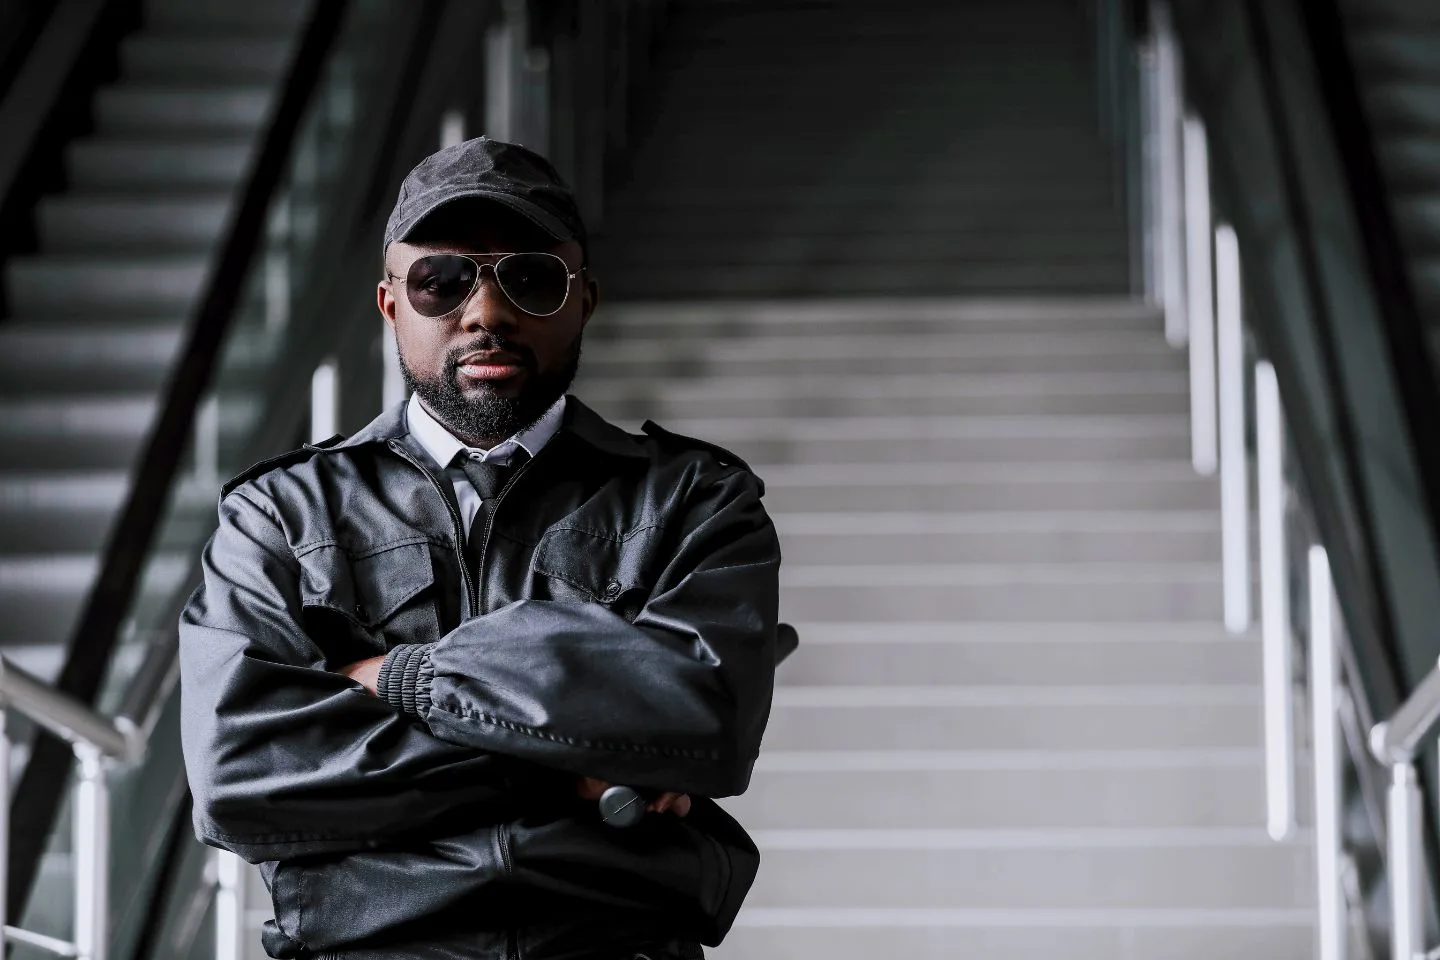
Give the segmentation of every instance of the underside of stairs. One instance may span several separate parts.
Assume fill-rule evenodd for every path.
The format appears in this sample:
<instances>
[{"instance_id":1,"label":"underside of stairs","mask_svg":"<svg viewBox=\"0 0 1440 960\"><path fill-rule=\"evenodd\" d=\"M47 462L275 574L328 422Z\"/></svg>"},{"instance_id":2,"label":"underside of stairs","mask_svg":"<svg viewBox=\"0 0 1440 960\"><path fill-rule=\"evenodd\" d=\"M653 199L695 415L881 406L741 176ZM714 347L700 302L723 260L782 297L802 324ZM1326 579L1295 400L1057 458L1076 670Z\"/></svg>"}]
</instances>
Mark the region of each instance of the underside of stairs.
<instances>
[{"instance_id":1,"label":"underside of stairs","mask_svg":"<svg viewBox=\"0 0 1440 960\"><path fill-rule=\"evenodd\" d=\"M668 428L732 447L764 480L783 550L781 617L798 625L802 647L781 669L771 722L749 792L725 803L760 842L762 871L719 960L1002 957L1008 960L1209 960L1213 957L1298 960L1314 955L1315 887L1308 831L1280 844L1266 836L1258 639L1222 628L1219 489L1190 468L1185 356L1166 346L1159 312L1128 298L1127 237L1094 107L1094 82L1079 5L1057 0L1008 3L683 2L672 4L651 127L596 246L606 303L589 328L577 394L626 424L652 417Z\"/></svg>"}]
</instances>

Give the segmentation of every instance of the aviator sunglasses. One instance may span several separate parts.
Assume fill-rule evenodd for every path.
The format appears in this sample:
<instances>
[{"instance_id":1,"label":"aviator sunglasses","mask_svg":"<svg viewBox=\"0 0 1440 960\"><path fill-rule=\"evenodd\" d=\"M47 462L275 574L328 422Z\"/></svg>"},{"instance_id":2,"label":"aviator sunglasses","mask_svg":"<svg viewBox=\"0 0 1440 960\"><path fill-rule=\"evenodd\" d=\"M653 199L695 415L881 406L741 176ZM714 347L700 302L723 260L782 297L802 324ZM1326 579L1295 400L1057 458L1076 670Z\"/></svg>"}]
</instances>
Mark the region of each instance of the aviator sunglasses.
<instances>
[{"instance_id":1,"label":"aviator sunglasses","mask_svg":"<svg viewBox=\"0 0 1440 960\"><path fill-rule=\"evenodd\" d=\"M566 262L558 255L540 252L500 254L481 254L477 256L499 256L493 263L482 263L467 254L434 254L421 257L412 263L403 279L387 273L387 279L404 283L409 304L419 315L429 318L444 318L465 304L478 286L482 269L487 266L492 269L499 289L518 309L535 316L549 316L561 310L568 298L571 283L585 268L572 273Z\"/></svg>"}]
</instances>

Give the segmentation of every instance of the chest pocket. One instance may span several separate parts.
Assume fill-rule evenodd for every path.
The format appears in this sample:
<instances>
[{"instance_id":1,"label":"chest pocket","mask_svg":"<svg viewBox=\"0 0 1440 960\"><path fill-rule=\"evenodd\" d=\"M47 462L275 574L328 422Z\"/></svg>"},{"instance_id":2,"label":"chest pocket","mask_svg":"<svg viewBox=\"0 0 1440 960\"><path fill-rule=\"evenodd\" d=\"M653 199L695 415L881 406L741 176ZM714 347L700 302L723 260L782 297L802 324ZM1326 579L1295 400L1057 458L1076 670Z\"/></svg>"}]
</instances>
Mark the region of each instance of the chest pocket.
<instances>
[{"instance_id":1,"label":"chest pocket","mask_svg":"<svg viewBox=\"0 0 1440 960\"><path fill-rule=\"evenodd\" d=\"M333 543L321 544L297 554L301 567L300 590L305 627L332 663L344 663L343 657L359 659L385 652L398 643L425 643L439 639L439 620L436 608L435 571L428 540L420 537L349 551Z\"/></svg>"},{"instance_id":2,"label":"chest pocket","mask_svg":"<svg viewBox=\"0 0 1440 960\"><path fill-rule=\"evenodd\" d=\"M553 528L547 531L536 546L532 562L532 590L537 598L569 602L590 602L603 604L628 620L633 620L649 597L654 580L654 566L661 529L655 526L645 526L621 535L611 535L570 528Z\"/></svg>"}]
</instances>

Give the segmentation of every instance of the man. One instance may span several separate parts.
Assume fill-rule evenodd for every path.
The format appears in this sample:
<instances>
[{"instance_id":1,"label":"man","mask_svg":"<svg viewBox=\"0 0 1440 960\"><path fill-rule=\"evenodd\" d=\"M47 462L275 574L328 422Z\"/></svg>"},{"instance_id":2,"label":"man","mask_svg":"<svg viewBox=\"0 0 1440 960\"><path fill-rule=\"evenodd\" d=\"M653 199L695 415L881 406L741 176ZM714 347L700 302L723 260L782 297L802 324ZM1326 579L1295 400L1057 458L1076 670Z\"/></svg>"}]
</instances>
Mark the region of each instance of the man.
<instances>
[{"instance_id":1,"label":"man","mask_svg":"<svg viewBox=\"0 0 1440 960\"><path fill-rule=\"evenodd\" d=\"M434 153L408 174L386 229L379 309L394 333L412 396L347 440L317 444L253 467L222 490L219 526L204 554L204 578L181 622L183 742L198 837L260 865L276 909L262 936L272 958L693 958L723 937L754 877L759 856L743 830L710 800L745 790L768 716L773 684L779 552L758 479L731 453L648 426L631 436L567 395L599 291L586 266L586 235L573 198L549 163L525 148L482 138ZM638 789L650 812L627 830L605 823L594 800L613 783Z\"/></svg>"}]
</instances>

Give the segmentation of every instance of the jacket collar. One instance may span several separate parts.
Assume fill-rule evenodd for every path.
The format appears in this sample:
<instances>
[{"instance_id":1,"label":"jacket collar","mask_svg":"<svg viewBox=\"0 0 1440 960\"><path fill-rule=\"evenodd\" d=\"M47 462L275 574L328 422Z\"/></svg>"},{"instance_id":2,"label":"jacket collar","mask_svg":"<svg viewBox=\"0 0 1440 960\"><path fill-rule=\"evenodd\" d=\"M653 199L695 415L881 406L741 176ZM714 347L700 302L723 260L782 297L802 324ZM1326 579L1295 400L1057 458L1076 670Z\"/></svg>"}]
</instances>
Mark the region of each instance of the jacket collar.
<instances>
[{"instance_id":1,"label":"jacket collar","mask_svg":"<svg viewBox=\"0 0 1440 960\"><path fill-rule=\"evenodd\" d=\"M620 457L646 459L649 455L641 441L606 420L571 394L567 399L560 432L574 437L605 453ZM408 401L401 401L391 406L350 438L324 448L330 450L347 449L374 443L385 443L406 438L409 434L405 412Z\"/></svg>"}]
</instances>

